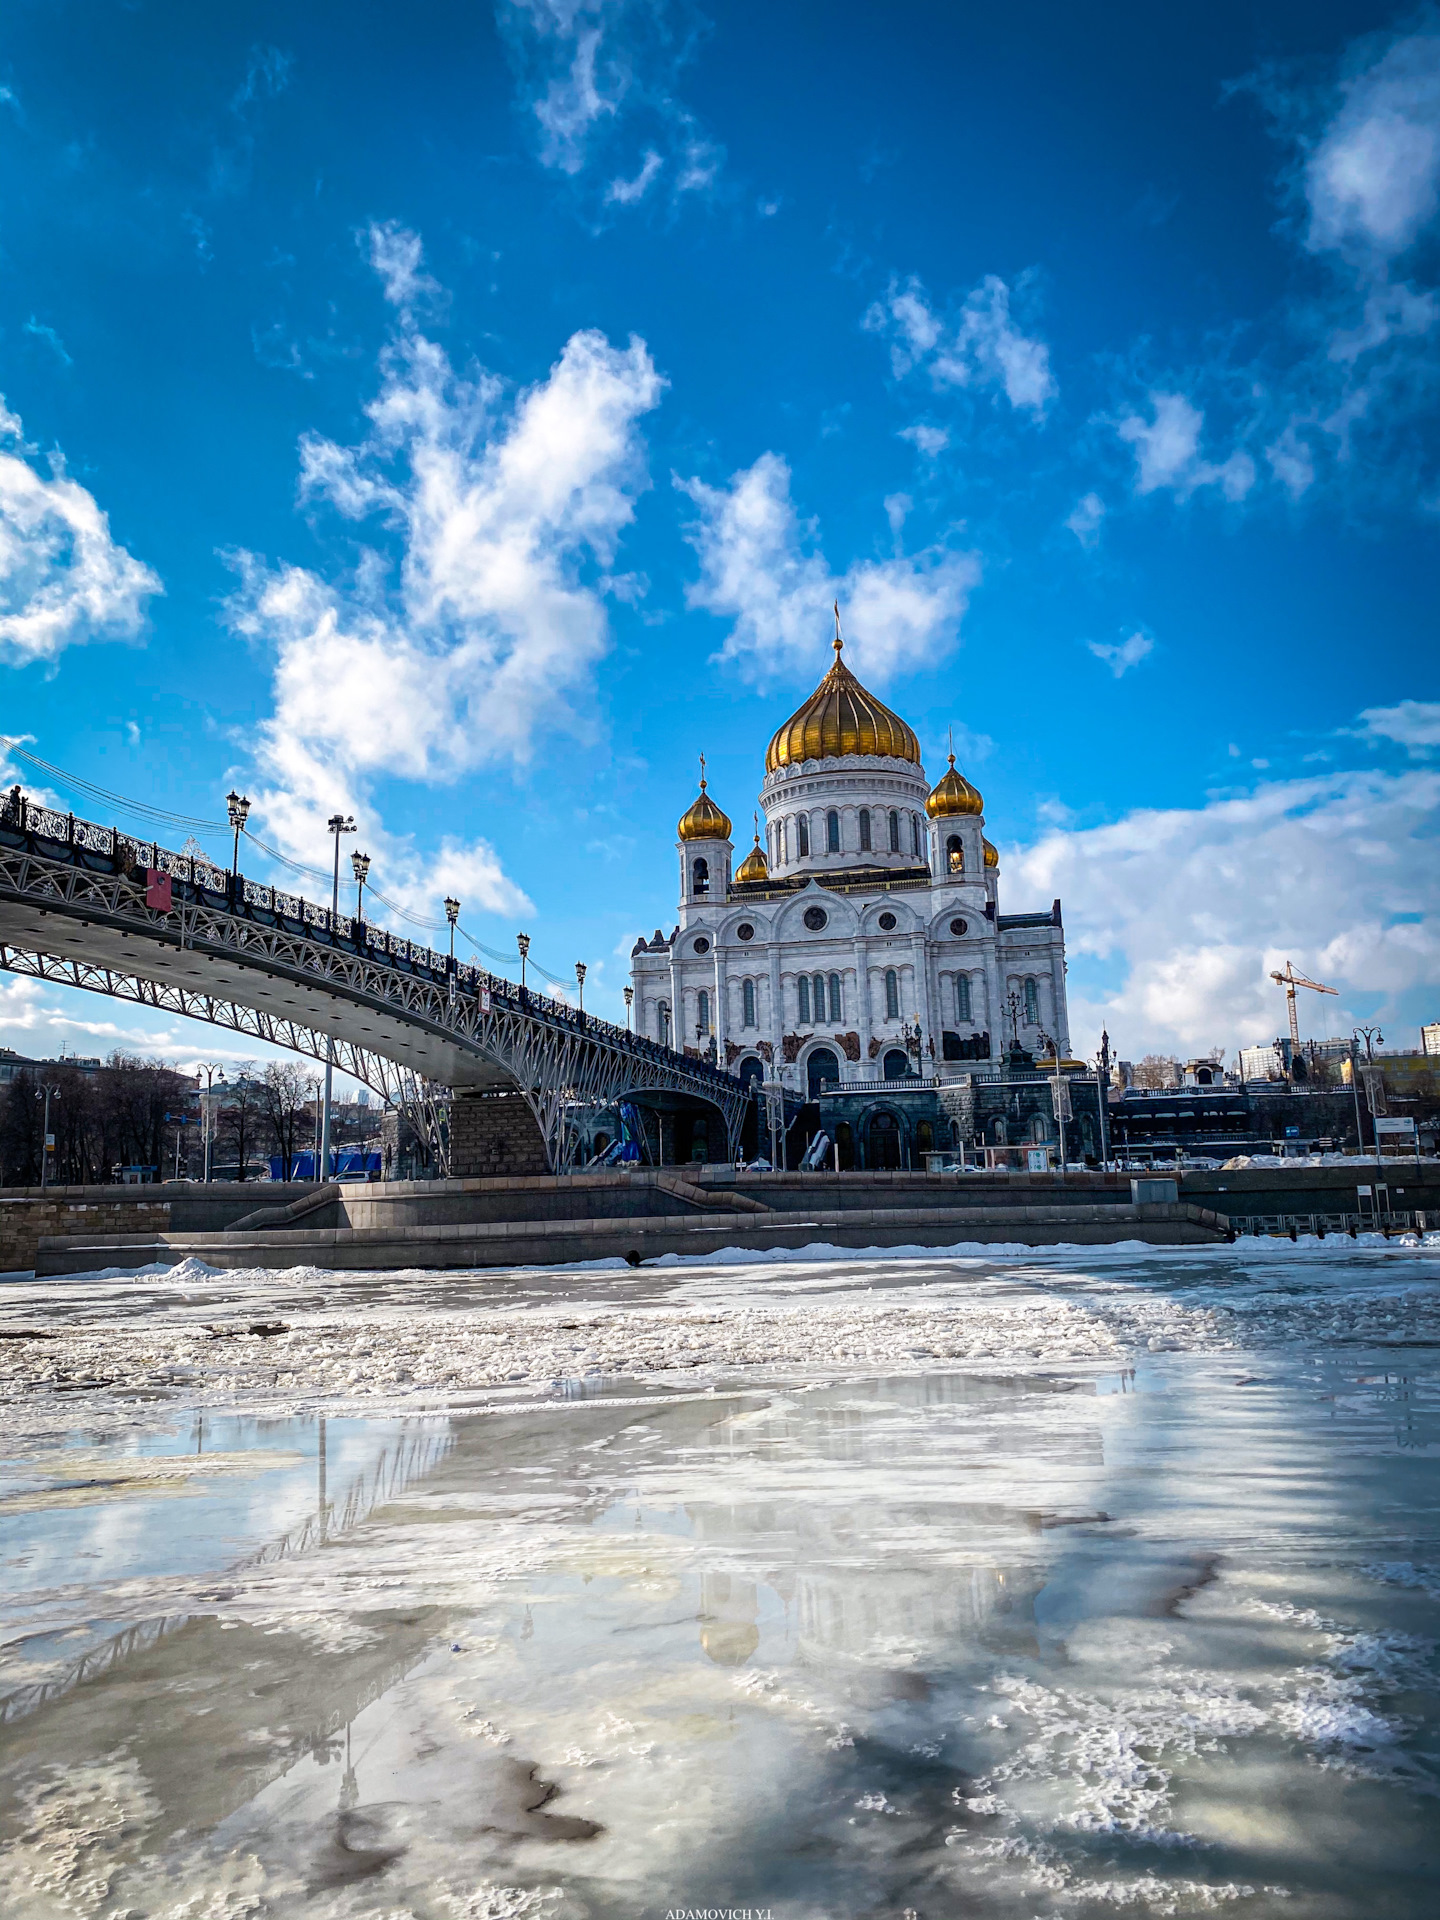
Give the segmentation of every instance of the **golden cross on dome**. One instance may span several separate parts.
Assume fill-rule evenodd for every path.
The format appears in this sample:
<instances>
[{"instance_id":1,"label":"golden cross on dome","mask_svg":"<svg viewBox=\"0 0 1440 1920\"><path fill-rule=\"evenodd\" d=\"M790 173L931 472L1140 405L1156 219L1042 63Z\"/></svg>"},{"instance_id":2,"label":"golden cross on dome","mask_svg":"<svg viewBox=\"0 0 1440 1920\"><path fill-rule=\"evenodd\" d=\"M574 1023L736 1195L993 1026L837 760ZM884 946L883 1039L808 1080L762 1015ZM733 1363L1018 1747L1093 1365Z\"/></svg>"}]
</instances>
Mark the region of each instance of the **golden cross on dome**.
<instances>
[{"instance_id":1,"label":"golden cross on dome","mask_svg":"<svg viewBox=\"0 0 1440 1920\"><path fill-rule=\"evenodd\" d=\"M839 611L838 598L834 604L835 634L833 646L837 656L842 652L843 644Z\"/></svg>"},{"instance_id":2,"label":"golden cross on dome","mask_svg":"<svg viewBox=\"0 0 1440 1920\"><path fill-rule=\"evenodd\" d=\"M705 774L706 762L704 753L702 751L699 756L700 770L700 786L703 791L706 787L706 779Z\"/></svg>"}]
</instances>

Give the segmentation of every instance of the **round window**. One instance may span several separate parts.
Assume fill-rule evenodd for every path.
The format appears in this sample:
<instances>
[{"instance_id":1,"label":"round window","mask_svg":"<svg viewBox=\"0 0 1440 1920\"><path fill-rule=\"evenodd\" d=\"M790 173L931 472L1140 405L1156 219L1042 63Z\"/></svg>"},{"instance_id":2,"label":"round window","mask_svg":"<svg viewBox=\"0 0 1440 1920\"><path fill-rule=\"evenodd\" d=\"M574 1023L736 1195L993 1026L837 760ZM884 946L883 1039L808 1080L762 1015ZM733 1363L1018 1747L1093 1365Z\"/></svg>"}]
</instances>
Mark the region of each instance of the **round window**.
<instances>
[{"instance_id":1,"label":"round window","mask_svg":"<svg viewBox=\"0 0 1440 1920\"><path fill-rule=\"evenodd\" d=\"M881 913L878 919L878 924L881 930L888 932L893 931L898 923L893 912L886 911Z\"/></svg>"},{"instance_id":2,"label":"round window","mask_svg":"<svg viewBox=\"0 0 1440 1920\"><path fill-rule=\"evenodd\" d=\"M825 910L818 906L812 906L805 911L803 918L805 926L814 932L822 929L828 924L828 916Z\"/></svg>"},{"instance_id":3,"label":"round window","mask_svg":"<svg viewBox=\"0 0 1440 1920\"><path fill-rule=\"evenodd\" d=\"M695 939L693 943L693 951L698 954L703 954L709 951L710 943L708 938L701 936Z\"/></svg>"},{"instance_id":4,"label":"round window","mask_svg":"<svg viewBox=\"0 0 1440 1920\"><path fill-rule=\"evenodd\" d=\"M968 922L963 918L955 918L950 923L950 931L953 935L962 936L968 931Z\"/></svg>"},{"instance_id":5,"label":"round window","mask_svg":"<svg viewBox=\"0 0 1440 1920\"><path fill-rule=\"evenodd\" d=\"M755 930L754 926L748 922L741 922L736 929L736 937L743 942L748 942L754 938Z\"/></svg>"}]
</instances>

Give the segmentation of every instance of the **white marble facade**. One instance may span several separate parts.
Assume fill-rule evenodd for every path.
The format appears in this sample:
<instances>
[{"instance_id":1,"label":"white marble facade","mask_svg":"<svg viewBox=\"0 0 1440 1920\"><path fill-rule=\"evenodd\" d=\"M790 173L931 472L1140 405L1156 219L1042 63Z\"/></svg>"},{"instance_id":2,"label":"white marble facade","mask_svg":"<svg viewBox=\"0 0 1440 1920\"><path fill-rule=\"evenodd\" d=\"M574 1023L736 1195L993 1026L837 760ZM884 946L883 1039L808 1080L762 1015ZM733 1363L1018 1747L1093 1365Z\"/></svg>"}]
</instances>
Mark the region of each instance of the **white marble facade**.
<instances>
[{"instance_id":1,"label":"white marble facade","mask_svg":"<svg viewBox=\"0 0 1440 1920\"><path fill-rule=\"evenodd\" d=\"M913 733L851 677L836 648L836 665L813 697L772 740L760 797L764 840L736 867L729 820L703 790L678 827L680 913L675 931L637 942L631 957L637 1031L715 1058L748 1077L777 1075L798 1092L813 1093L820 1080L882 1081L908 1070L944 1080L983 1068L1012 1043L1012 1008L1021 1045L1040 1054L1048 1037L1069 1053L1063 930L1058 900L1047 913L999 914L999 858L985 837L981 796L953 767L932 790Z\"/></svg>"}]
</instances>

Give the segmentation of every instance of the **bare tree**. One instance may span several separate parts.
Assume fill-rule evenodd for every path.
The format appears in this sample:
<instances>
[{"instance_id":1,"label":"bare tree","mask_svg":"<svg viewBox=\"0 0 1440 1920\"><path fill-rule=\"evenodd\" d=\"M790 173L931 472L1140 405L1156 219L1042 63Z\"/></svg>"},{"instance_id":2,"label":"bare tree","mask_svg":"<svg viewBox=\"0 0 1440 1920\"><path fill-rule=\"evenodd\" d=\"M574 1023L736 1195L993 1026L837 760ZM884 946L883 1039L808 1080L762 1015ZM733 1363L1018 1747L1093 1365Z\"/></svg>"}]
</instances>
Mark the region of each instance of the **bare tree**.
<instances>
[{"instance_id":1,"label":"bare tree","mask_svg":"<svg viewBox=\"0 0 1440 1920\"><path fill-rule=\"evenodd\" d=\"M1163 1090L1174 1088L1179 1084L1180 1072L1178 1061L1173 1057L1149 1053L1136 1064L1134 1071L1134 1085L1142 1089Z\"/></svg>"},{"instance_id":2,"label":"bare tree","mask_svg":"<svg viewBox=\"0 0 1440 1920\"><path fill-rule=\"evenodd\" d=\"M218 1111L216 1133L217 1145L223 1142L227 1152L234 1152L237 1164L237 1180L244 1181L247 1176L247 1162L260 1143L267 1123L264 1087L253 1061L241 1061L233 1079L226 1081Z\"/></svg>"},{"instance_id":3,"label":"bare tree","mask_svg":"<svg viewBox=\"0 0 1440 1920\"><path fill-rule=\"evenodd\" d=\"M310 1105L314 1082L299 1064L290 1062L270 1062L258 1084L260 1109L275 1155L281 1160L281 1179L289 1180L299 1152L308 1139L310 1128Z\"/></svg>"}]
</instances>

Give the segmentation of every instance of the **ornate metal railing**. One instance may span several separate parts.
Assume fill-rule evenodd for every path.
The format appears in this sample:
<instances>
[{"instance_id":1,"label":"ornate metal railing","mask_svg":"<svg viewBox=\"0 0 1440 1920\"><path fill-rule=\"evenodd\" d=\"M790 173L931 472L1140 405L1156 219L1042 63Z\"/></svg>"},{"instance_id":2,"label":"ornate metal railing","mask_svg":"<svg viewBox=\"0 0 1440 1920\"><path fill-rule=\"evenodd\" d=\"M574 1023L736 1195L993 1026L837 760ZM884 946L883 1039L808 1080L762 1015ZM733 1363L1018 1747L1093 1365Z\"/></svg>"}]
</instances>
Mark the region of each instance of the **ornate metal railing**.
<instances>
[{"instance_id":1,"label":"ornate metal railing","mask_svg":"<svg viewBox=\"0 0 1440 1920\"><path fill-rule=\"evenodd\" d=\"M392 1015L487 1057L509 1074L531 1105L553 1158L559 1148L565 1106L579 1100L610 1100L626 1089L669 1088L705 1097L721 1108L734 1143L751 1092L731 1073L385 929L215 867L206 861L37 804L16 788L0 804L0 898L36 902L73 919L141 920L149 933L164 928L180 947L242 956L247 969L309 979L327 992L378 1003ZM132 979L107 965L7 946L0 930L0 966L225 1024L317 1058L331 1058L386 1098L406 1105L395 1064L265 1011L192 988L179 980ZM144 905L148 874L168 875L172 883L171 913ZM3 847L14 842L25 851L12 859ZM30 856L46 870L26 868ZM71 876L62 885L56 866Z\"/></svg>"}]
</instances>

